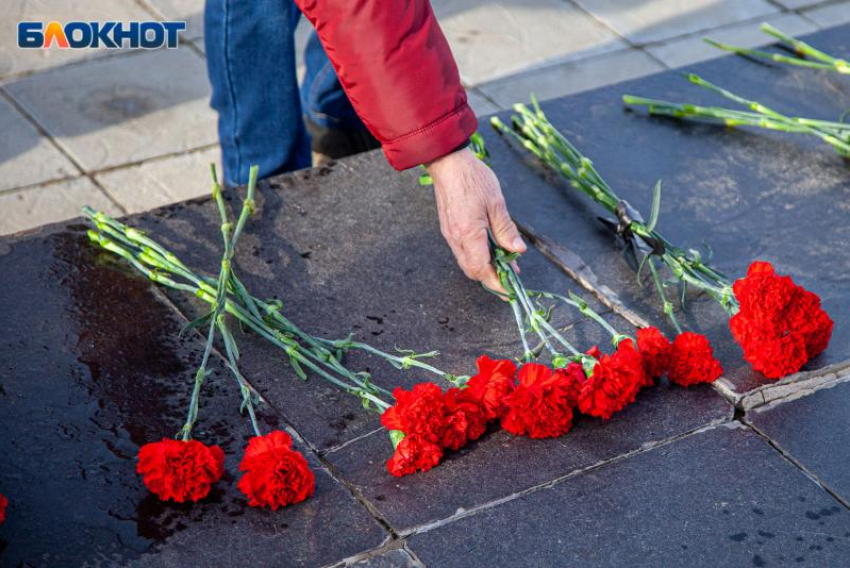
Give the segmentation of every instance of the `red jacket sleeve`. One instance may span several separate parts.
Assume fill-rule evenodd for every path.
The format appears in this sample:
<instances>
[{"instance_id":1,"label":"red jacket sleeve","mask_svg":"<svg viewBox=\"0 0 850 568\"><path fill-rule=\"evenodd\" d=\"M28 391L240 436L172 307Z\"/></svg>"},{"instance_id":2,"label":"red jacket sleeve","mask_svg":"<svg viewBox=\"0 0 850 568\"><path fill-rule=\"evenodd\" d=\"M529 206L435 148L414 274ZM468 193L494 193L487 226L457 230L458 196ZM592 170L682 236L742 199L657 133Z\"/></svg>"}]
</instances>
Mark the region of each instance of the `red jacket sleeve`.
<instances>
[{"instance_id":1,"label":"red jacket sleeve","mask_svg":"<svg viewBox=\"0 0 850 568\"><path fill-rule=\"evenodd\" d=\"M477 119L468 104L453 57L428 0L295 0L302 12L313 25L352 105L370 132L380 141L389 163L399 170L429 162L460 147L477 128Z\"/></svg>"}]
</instances>

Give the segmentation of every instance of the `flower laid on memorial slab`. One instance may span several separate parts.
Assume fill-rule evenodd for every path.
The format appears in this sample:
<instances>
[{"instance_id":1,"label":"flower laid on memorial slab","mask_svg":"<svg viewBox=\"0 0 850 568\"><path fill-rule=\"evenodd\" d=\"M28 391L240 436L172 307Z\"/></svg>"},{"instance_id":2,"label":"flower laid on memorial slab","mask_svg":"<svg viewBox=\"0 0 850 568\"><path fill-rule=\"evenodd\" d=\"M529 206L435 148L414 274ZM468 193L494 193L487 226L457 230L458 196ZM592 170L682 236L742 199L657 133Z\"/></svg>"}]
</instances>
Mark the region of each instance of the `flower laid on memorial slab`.
<instances>
[{"instance_id":1,"label":"flower laid on memorial slab","mask_svg":"<svg viewBox=\"0 0 850 568\"><path fill-rule=\"evenodd\" d=\"M603 179L588 158L584 156L549 121L532 95L532 109L523 104L515 105L510 127L495 116L491 121L493 127L535 155L546 166L567 180L570 186L593 200L616 218L607 222L633 257L633 262L638 268L638 280L646 269L660 297L664 312L681 337L682 330L666 291L667 283L659 274L662 268L684 288L690 287L705 293L716 301L729 317L730 330L751 366L769 379L777 379L796 372L827 348L834 323L822 308L819 296L794 283L790 277L777 275L769 262L753 261L745 276L733 281L703 258L698 251L676 246L656 229L660 210L661 184L657 183L653 192L651 212L648 222L627 202L621 199Z\"/></svg>"},{"instance_id":2,"label":"flower laid on memorial slab","mask_svg":"<svg viewBox=\"0 0 850 568\"><path fill-rule=\"evenodd\" d=\"M731 128L742 127L751 127L790 133L805 134L816 137L833 147L839 155L846 158L850 157L850 123L809 118L787 116L758 102L744 98L712 83L695 74L688 74L687 79L692 83L714 92L742 106L747 110L673 102L633 95L623 95L623 102L628 107L644 107L653 115L704 121L721 125Z\"/></svg>"}]
</instances>

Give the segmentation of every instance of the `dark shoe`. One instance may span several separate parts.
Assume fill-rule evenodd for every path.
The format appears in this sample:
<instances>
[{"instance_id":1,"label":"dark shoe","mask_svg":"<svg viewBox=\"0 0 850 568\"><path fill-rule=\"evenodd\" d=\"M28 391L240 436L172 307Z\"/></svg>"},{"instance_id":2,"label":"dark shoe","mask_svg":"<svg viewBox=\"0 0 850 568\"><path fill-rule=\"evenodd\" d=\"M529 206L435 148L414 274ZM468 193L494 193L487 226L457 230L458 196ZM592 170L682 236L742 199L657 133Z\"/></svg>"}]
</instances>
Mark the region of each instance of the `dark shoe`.
<instances>
[{"instance_id":1,"label":"dark shoe","mask_svg":"<svg viewBox=\"0 0 850 568\"><path fill-rule=\"evenodd\" d=\"M366 128L350 129L333 129L317 125L305 117L306 128L312 139L313 165L318 165L329 160L337 159L375 149L380 148L380 144Z\"/></svg>"}]
</instances>

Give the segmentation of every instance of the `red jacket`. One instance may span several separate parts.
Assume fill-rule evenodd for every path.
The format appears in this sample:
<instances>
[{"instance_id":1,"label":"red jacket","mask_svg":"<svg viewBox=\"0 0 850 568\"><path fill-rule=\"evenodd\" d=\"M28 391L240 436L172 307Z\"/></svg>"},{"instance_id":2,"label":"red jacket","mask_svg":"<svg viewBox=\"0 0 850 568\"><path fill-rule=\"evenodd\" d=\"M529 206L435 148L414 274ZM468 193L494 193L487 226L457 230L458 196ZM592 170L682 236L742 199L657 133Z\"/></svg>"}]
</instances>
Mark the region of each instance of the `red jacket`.
<instances>
[{"instance_id":1,"label":"red jacket","mask_svg":"<svg viewBox=\"0 0 850 568\"><path fill-rule=\"evenodd\" d=\"M302 12L313 25L347 95L364 124L379 141L390 164L399 170L429 162L460 147L477 128L477 119L468 104L451 51L434 15L428 0L295 0Z\"/></svg>"}]
</instances>

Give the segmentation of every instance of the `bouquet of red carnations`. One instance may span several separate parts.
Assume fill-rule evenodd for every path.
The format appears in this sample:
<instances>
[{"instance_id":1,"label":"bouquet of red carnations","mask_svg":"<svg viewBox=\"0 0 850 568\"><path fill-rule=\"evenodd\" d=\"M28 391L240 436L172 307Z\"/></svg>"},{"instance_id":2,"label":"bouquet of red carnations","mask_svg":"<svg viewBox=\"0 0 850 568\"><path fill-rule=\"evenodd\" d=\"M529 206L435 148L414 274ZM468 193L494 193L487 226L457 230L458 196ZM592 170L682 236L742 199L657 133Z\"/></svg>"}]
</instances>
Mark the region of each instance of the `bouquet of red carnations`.
<instances>
[{"instance_id":1,"label":"bouquet of red carnations","mask_svg":"<svg viewBox=\"0 0 850 568\"><path fill-rule=\"evenodd\" d=\"M821 306L820 297L795 284L790 277L776 274L771 263L756 261L750 265L747 275L733 282L703 259L697 251L684 249L673 244L656 229L660 206L661 182L655 186L650 217L647 222L625 201L619 198L598 173L589 159L584 156L549 122L532 96L532 110L522 104L515 105L510 128L495 116L490 122L497 131L510 137L535 155L548 167L569 181L570 186L587 195L617 218L610 225L634 256L639 280L643 266L647 267L664 306L664 311L677 331L682 333L671 302L666 297L665 284L659 275L659 269L664 266L683 287L691 287L706 293L718 302L730 318L730 331L743 350L745 359L768 378L777 379L800 370L804 364L825 350L830 340L833 322Z\"/></svg>"},{"instance_id":2,"label":"bouquet of red carnations","mask_svg":"<svg viewBox=\"0 0 850 568\"><path fill-rule=\"evenodd\" d=\"M207 496L211 487L224 473L224 453L219 446L203 444L191 437L198 416L200 396L216 337L220 338L224 351L224 363L237 382L242 397L241 410L247 412L255 435L249 442L240 465L239 489L247 496L250 506L267 506L273 509L303 500L314 492L314 477L304 456L293 448L291 436L281 430L262 435L256 416L256 407L263 399L238 369L239 349L227 321L228 315L281 350L298 376L306 381L308 370L360 399L367 410L382 413L392 405L386 401L392 393L371 382L369 373L349 369L344 363L344 354L351 350L363 350L381 358L397 369L418 368L453 381L461 380L421 361L437 352L418 354L410 350L388 353L349 337L339 340L331 340L306 333L285 316L281 302L261 300L250 293L234 272L232 263L239 238L253 209L257 171L256 167L251 169L246 198L235 226L229 219L222 192L213 172L213 196L220 214L224 253L217 278L200 275L189 268L174 254L139 230L87 207L83 210L96 228L87 232L91 242L125 259L138 271L157 284L188 293L208 303L211 311L187 325L185 330L207 326L205 350L194 378L186 420L176 437L146 444L139 451L137 470L150 490L163 500L196 501Z\"/></svg>"}]
</instances>

